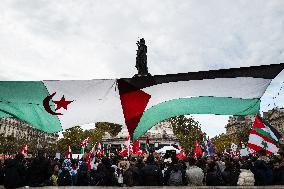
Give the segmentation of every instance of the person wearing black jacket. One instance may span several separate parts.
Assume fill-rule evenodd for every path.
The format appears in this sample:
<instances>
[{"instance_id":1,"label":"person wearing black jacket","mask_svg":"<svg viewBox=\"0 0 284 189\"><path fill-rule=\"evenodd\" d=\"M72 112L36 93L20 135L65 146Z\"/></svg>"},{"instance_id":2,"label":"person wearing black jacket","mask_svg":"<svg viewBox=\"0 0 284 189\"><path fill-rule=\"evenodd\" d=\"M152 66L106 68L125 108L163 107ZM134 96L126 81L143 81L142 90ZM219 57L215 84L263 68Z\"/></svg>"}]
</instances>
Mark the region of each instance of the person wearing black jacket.
<instances>
[{"instance_id":1,"label":"person wearing black jacket","mask_svg":"<svg viewBox=\"0 0 284 189\"><path fill-rule=\"evenodd\" d=\"M97 169L93 174L92 172L92 176L91 185L94 186L118 186L118 181L115 176L114 174L114 170L111 166L111 164L108 158L102 158L102 162L98 165Z\"/></svg>"},{"instance_id":2,"label":"person wearing black jacket","mask_svg":"<svg viewBox=\"0 0 284 189\"><path fill-rule=\"evenodd\" d=\"M4 167L1 161L0 162L0 185L3 185L4 179Z\"/></svg>"},{"instance_id":3,"label":"person wearing black jacket","mask_svg":"<svg viewBox=\"0 0 284 189\"><path fill-rule=\"evenodd\" d=\"M281 161L279 160L275 160L273 163L273 185L284 185L284 168L282 164L281 166Z\"/></svg>"},{"instance_id":4,"label":"person wearing black jacket","mask_svg":"<svg viewBox=\"0 0 284 189\"><path fill-rule=\"evenodd\" d=\"M268 164L268 157L266 157L265 151L261 151L259 154L259 158L255 161L254 166L253 166L251 171L253 172L255 179L255 185L257 186L272 185L273 181L273 174L272 170Z\"/></svg>"},{"instance_id":5,"label":"person wearing black jacket","mask_svg":"<svg viewBox=\"0 0 284 189\"><path fill-rule=\"evenodd\" d=\"M207 158L207 162L206 177L205 175L206 181L206 185L209 186L220 186L224 185L224 182L222 176L221 171L215 162L214 158L210 156L208 156Z\"/></svg>"},{"instance_id":6,"label":"person wearing black jacket","mask_svg":"<svg viewBox=\"0 0 284 189\"><path fill-rule=\"evenodd\" d=\"M84 162L82 162L79 167L79 168L77 172L77 181L76 185L79 186L88 186L90 182L90 173L89 173L87 164Z\"/></svg>"},{"instance_id":7,"label":"person wearing black jacket","mask_svg":"<svg viewBox=\"0 0 284 189\"><path fill-rule=\"evenodd\" d=\"M7 159L5 162L5 167L4 172L5 176L4 179L4 187L7 188L16 188L25 186L26 176L26 170L24 164L23 165L24 156L20 154L19 154L13 159Z\"/></svg>"},{"instance_id":8,"label":"person wearing black jacket","mask_svg":"<svg viewBox=\"0 0 284 189\"><path fill-rule=\"evenodd\" d=\"M128 169L124 172L124 182L126 185L127 186L141 186L139 185L143 184L141 180L141 172L139 168L135 166L135 160L136 162L135 158L131 158L130 161L130 165Z\"/></svg>"},{"instance_id":9,"label":"person wearing black jacket","mask_svg":"<svg viewBox=\"0 0 284 189\"><path fill-rule=\"evenodd\" d=\"M33 187L44 186L48 184L49 182L49 178L51 177L52 173L51 169L51 165L48 161L43 155L43 153L44 152L40 151L38 152L38 156L32 161L28 170L27 181L28 179L28 185Z\"/></svg>"},{"instance_id":10,"label":"person wearing black jacket","mask_svg":"<svg viewBox=\"0 0 284 189\"><path fill-rule=\"evenodd\" d=\"M153 155L149 155L149 156L147 159L147 165L141 169L141 176L143 180L143 186L162 186L163 180L162 173L160 169L155 163L155 159Z\"/></svg>"}]
</instances>

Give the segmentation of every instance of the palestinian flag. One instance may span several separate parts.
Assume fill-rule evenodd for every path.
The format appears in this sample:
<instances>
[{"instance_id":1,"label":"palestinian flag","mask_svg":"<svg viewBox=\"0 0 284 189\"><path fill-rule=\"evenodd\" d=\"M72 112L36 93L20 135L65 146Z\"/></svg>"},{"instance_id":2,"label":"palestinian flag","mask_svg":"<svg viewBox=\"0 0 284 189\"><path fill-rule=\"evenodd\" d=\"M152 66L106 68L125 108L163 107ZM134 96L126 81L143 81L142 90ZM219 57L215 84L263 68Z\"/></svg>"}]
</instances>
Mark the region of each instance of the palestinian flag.
<instances>
[{"instance_id":1,"label":"palestinian flag","mask_svg":"<svg viewBox=\"0 0 284 189\"><path fill-rule=\"evenodd\" d=\"M248 115L249 114L254 115L258 113L260 105L260 99L273 78L277 76L284 68L284 64L279 64L275 65L267 65L244 68L238 68L217 70L152 76L115 79L83 80L77 81L0 81L0 117L15 117L28 123L32 126L40 130L51 133L56 132L78 125L97 122L108 122L120 124L126 124L130 135L136 140L154 125L166 119L174 116L192 114Z\"/></svg>"},{"instance_id":2,"label":"palestinian flag","mask_svg":"<svg viewBox=\"0 0 284 189\"><path fill-rule=\"evenodd\" d=\"M149 77L136 77L129 79L120 79L118 83L123 110L129 110L123 113L130 133L134 129L133 138L135 140L140 137L152 127L158 123L166 119L174 116L192 114L207 114L230 115L256 115L260 108L260 99L269 85L272 79L276 77L284 68L284 64L272 65L257 66L245 68L239 68L227 69L189 73L161 75ZM140 104L133 102L135 97ZM129 86L126 90L123 88Z\"/></svg>"},{"instance_id":3,"label":"palestinian flag","mask_svg":"<svg viewBox=\"0 0 284 189\"><path fill-rule=\"evenodd\" d=\"M247 146L251 149L257 152L262 151L260 150L265 150L267 154L272 153L276 154L278 152L279 148L278 143L280 134L277 132L273 132L270 125L268 124L264 124L264 123L261 118L257 115L255 118L255 120L252 127L250 131L249 140Z\"/></svg>"}]
</instances>

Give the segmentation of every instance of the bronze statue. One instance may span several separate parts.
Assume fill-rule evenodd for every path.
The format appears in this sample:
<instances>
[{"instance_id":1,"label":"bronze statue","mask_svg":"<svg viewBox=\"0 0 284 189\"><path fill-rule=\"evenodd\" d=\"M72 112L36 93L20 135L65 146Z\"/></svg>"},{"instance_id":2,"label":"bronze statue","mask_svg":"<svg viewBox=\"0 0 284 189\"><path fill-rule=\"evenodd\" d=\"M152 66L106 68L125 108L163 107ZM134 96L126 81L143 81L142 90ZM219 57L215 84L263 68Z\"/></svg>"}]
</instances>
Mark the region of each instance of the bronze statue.
<instances>
[{"instance_id":1,"label":"bronze statue","mask_svg":"<svg viewBox=\"0 0 284 189\"><path fill-rule=\"evenodd\" d=\"M149 75L148 71L147 62L147 46L145 45L145 41L143 37L142 39L139 40L141 41L137 41L138 50L136 50L137 52L136 60L136 64L135 68L136 67L138 71L138 76L145 76Z\"/></svg>"}]
</instances>

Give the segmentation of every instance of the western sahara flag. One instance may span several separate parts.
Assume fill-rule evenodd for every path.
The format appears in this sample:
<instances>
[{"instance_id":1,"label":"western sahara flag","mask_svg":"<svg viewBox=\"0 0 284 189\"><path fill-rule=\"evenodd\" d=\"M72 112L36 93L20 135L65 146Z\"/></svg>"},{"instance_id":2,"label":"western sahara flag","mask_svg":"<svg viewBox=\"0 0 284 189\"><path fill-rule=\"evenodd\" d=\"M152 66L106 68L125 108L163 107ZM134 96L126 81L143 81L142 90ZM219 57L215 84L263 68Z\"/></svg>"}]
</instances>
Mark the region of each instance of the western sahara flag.
<instances>
[{"instance_id":1,"label":"western sahara flag","mask_svg":"<svg viewBox=\"0 0 284 189\"><path fill-rule=\"evenodd\" d=\"M255 119L254 123L250 131L249 139L248 143L248 147L253 150L257 152L261 151L262 150L266 150L267 153L277 153L279 149L278 145L279 139L281 135L271 126L266 122L265 122L257 115Z\"/></svg>"},{"instance_id":2,"label":"western sahara flag","mask_svg":"<svg viewBox=\"0 0 284 189\"><path fill-rule=\"evenodd\" d=\"M239 68L174 74L107 80L55 81L0 81L0 117L15 117L28 123L36 128L49 133L56 132L78 125L97 122L110 122L120 124L126 124L130 134L135 139L137 139L153 126L163 120L177 115L196 114L240 115L257 114L260 106L260 99L273 78L283 70L284 64L279 64L275 65L268 65L243 68Z\"/></svg>"}]
</instances>

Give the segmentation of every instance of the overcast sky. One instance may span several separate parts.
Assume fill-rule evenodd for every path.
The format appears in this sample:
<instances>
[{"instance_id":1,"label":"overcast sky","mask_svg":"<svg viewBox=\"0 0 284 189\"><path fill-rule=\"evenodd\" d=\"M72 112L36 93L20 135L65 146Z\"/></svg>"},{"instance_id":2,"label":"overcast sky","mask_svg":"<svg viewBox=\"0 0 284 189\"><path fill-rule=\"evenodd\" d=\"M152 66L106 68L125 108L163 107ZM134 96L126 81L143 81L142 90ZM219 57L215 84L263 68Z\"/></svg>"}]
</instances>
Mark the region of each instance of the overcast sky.
<instances>
[{"instance_id":1,"label":"overcast sky","mask_svg":"<svg viewBox=\"0 0 284 189\"><path fill-rule=\"evenodd\" d=\"M0 9L0 80L25 80L86 79L109 78L131 77L137 72L135 68L136 42L139 38L144 37L148 48L148 65L151 75L237 67L268 64L275 64L284 62L284 0L278 0L239 0L192 1L186 0L141 0L103 0L99 1L87 0L1 0ZM271 84L262 99L261 110L265 111L275 106L284 107L284 90L282 90L277 98L273 99L283 85L284 73L282 72ZM194 117L202 124L202 128L211 136L224 132L224 126L227 122L228 116L199 115Z\"/></svg>"}]
</instances>

